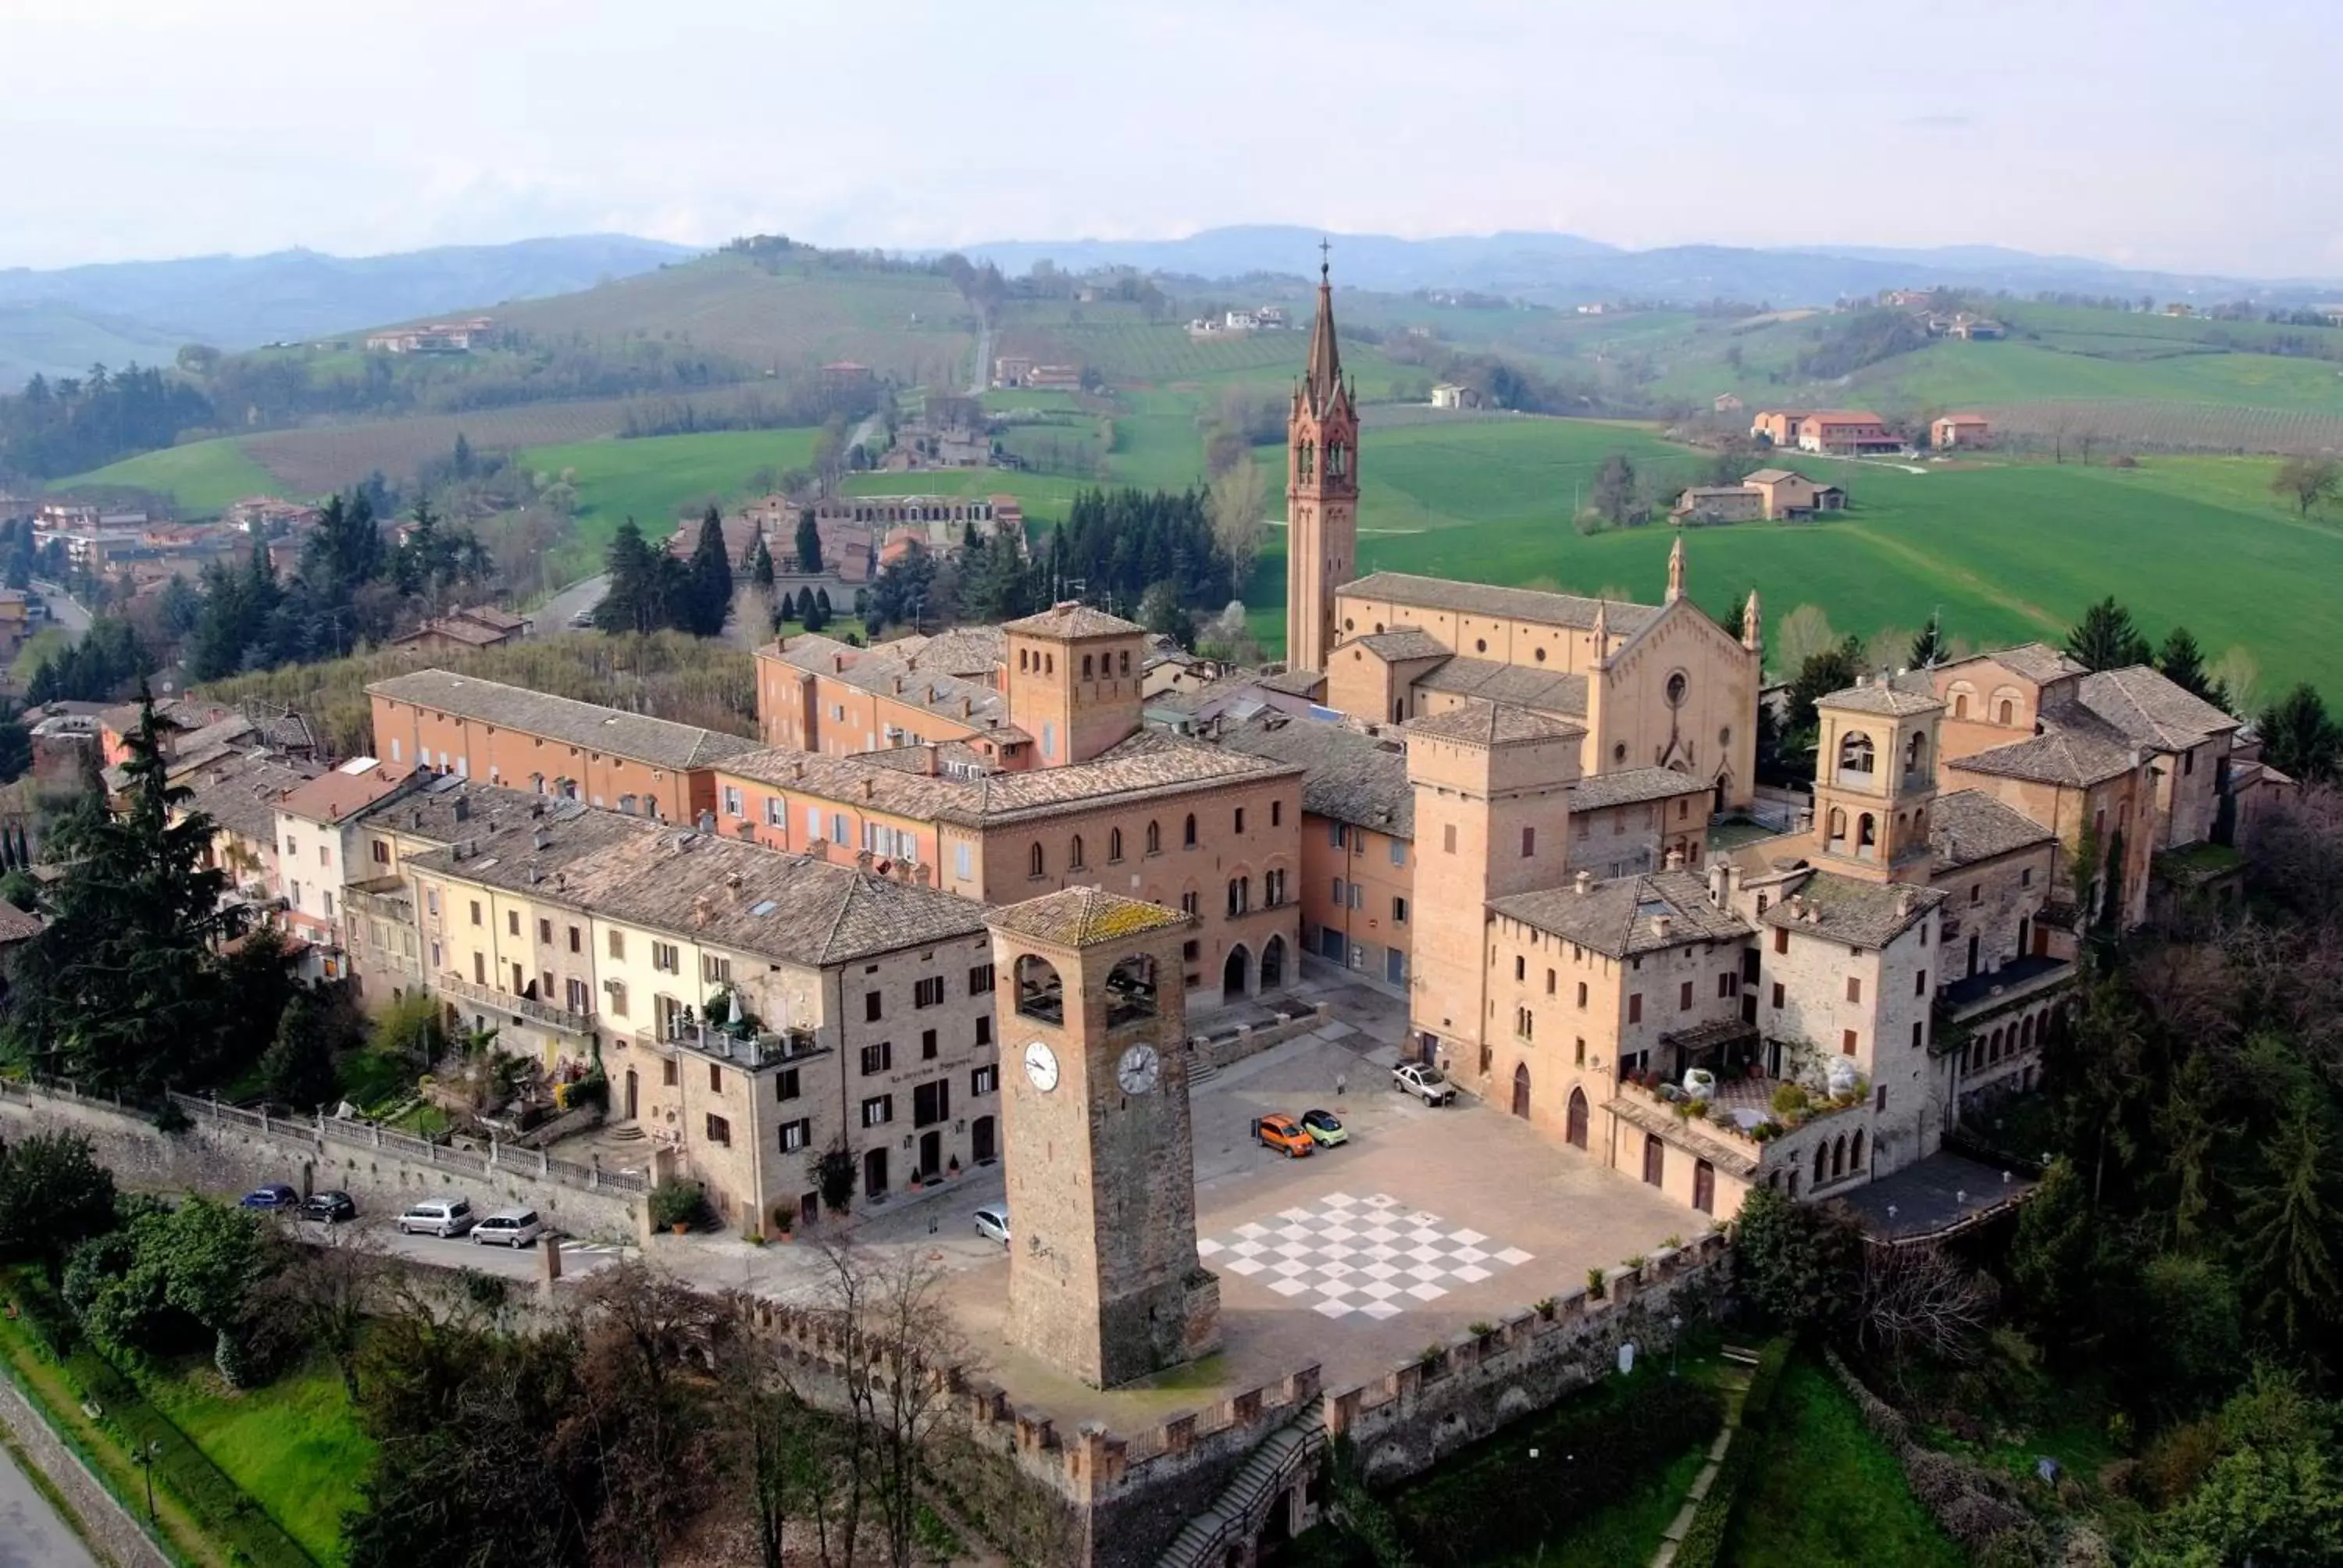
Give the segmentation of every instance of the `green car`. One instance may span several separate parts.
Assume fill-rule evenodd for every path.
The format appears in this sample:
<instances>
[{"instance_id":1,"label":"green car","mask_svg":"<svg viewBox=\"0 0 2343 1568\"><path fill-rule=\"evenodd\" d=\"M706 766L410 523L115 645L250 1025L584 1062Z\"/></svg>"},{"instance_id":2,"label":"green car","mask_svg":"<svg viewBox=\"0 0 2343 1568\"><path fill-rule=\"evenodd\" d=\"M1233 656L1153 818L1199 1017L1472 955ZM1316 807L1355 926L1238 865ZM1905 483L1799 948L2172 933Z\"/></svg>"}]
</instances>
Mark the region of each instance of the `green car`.
<instances>
[{"instance_id":1,"label":"green car","mask_svg":"<svg viewBox=\"0 0 2343 1568\"><path fill-rule=\"evenodd\" d=\"M1346 1143L1349 1136L1341 1121L1331 1112L1319 1109L1306 1111L1300 1119L1300 1124L1316 1144L1325 1148Z\"/></svg>"}]
</instances>

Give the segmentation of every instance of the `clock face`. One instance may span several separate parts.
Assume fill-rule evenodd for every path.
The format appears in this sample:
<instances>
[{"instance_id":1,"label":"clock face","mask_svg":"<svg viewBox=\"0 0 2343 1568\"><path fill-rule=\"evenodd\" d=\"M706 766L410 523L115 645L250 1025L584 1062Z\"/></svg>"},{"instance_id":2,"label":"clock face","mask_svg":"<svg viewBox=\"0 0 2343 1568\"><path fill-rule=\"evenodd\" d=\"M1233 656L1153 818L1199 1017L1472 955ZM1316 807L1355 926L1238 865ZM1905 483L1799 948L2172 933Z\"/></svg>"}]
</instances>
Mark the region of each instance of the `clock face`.
<instances>
[{"instance_id":1,"label":"clock face","mask_svg":"<svg viewBox=\"0 0 2343 1568\"><path fill-rule=\"evenodd\" d=\"M1036 1040L1029 1044L1024 1054L1025 1068L1031 1081L1038 1090L1046 1092L1052 1091L1059 1081L1060 1070L1057 1060L1051 1050L1042 1041Z\"/></svg>"},{"instance_id":2,"label":"clock face","mask_svg":"<svg viewBox=\"0 0 2343 1568\"><path fill-rule=\"evenodd\" d=\"M1125 1091L1133 1094L1150 1092L1156 1085L1160 1078L1161 1061L1157 1051L1151 1046L1141 1044L1132 1047L1124 1053L1118 1065L1118 1080Z\"/></svg>"}]
</instances>

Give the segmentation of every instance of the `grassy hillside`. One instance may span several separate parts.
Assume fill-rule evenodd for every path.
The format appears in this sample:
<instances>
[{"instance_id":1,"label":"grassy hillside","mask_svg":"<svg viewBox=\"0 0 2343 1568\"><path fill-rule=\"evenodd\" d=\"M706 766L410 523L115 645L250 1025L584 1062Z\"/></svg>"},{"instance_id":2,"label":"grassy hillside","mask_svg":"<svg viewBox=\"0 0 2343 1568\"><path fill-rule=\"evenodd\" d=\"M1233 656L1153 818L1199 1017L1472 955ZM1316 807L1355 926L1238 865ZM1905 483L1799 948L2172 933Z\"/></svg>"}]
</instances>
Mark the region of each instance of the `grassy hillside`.
<instances>
[{"instance_id":1,"label":"grassy hillside","mask_svg":"<svg viewBox=\"0 0 2343 1568\"><path fill-rule=\"evenodd\" d=\"M727 506L762 491L763 484L751 481L767 468L776 473L810 464L815 431L789 430L719 432L623 439L607 438L523 448L515 459L530 469L558 475L569 470L579 498L573 536L559 552L575 574L592 568L622 520L632 516L649 539L665 538L679 518L699 514L710 502Z\"/></svg>"},{"instance_id":2,"label":"grassy hillside","mask_svg":"<svg viewBox=\"0 0 2343 1568\"><path fill-rule=\"evenodd\" d=\"M51 483L51 490L81 492L123 487L168 496L181 517L215 515L243 497L282 490L280 479L251 457L237 439L226 437L202 441L143 455Z\"/></svg>"}]
</instances>

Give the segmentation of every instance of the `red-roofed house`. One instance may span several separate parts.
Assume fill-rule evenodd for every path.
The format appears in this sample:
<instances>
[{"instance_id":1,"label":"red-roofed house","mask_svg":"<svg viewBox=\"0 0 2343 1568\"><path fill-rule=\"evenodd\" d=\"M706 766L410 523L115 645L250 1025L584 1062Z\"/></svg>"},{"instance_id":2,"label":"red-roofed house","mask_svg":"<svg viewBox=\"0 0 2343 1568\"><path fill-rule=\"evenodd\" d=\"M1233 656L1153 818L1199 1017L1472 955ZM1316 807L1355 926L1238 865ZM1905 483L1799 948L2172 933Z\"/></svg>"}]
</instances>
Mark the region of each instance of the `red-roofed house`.
<instances>
[{"instance_id":1,"label":"red-roofed house","mask_svg":"<svg viewBox=\"0 0 2343 1568\"><path fill-rule=\"evenodd\" d=\"M360 810L413 787L418 776L407 768L363 756L290 790L277 803L276 819L279 874L287 930L312 944L304 960L305 971L317 978L338 979L347 975L341 944L338 898L345 884L380 874L372 865L352 866L349 857L361 851L358 835L349 829Z\"/></svg>"}]
</instances>

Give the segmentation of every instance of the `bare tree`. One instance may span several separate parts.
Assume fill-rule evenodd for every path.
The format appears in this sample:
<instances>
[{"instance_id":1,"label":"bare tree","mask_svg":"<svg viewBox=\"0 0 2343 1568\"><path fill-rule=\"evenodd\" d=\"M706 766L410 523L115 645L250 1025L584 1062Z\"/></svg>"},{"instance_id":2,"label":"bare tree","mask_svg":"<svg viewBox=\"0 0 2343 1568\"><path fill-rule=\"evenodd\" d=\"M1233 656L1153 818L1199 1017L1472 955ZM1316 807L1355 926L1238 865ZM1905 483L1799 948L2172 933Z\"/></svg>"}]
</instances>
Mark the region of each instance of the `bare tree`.
<instances>
[{"instance_id":1,"label":"bare tree","mask_svg":"<svg viewBox=\"0 0 2343 1568\"><path fill-rule=\"evenodd\" d=\"M357 1359L366 1322L386 1303L396 1266L374 1236L354 1228L333 1228L322 1244L294 1247L287 1265L267 1278L256 1292L256 1307L264 1312L281 1313L294 1321L307 1340L333 1358L352 1402L358 1400Z\"/></svg>"},{"instance_id":2,"label":"bare tree","mask_svg":"<svg viewBox=\"0 0 2343 1568\"><path fill-rule=\"evenodd\" d=\"M706 1498L715 1449L714 1429L709 1419L705 1375L718 1364L719 1347L735 1322L724 1302L639 1262L628 1262L594 1275L580 1291L584 1333L580 1426L596 1458L604 1496L605 1527L596 1533L595 1555L599 1562L639 1563L656 1568L663 1550L694 1516Z\"/></svg>"},{"instance_id":3,"label":"bare tree","mask_svg":"<svg viewBox=\"0 0 2343 1568\"><path fill-rule=\"evenodd\" d=\"M2212 663L2206 673L2218 684L2227 698L2229 711L2238 714L2255 714L2258 709L2260 672L2258 661L2249 650L2242 646L2232 646Z\"/></svg>"},{"instance_id":4,"label":"bare tree","mask_svg":"<svg viewBox=\"0 0 2343 1568\"><path fill-rule=\"evenodd\" d=\"M1812 657L1837 647L1840 640L1821 608L1808 604L1796 607L1784 618L1775 636L1775 668L1794 675Z\"/></svg>"},{"instance_id":5,"label":"bare tree","mask_svg":"<svg viewBox=\"0 0 2343 1568\"><path fill-rule=\"evenodd\" d=\"M1916 1353L1966 1366L1975 1360L1996 1296L1990 1279L1969 1271L1938 1243L1921 1242L1898 1247L1874 1243L1865 1248L1857 1322L1858 1334L1867 1348L1883 1352L1899 1363Z\"/></svg>"},{"instance_id":6,"label":"bare tree","mask_svg":"<svg viewBox=\"0 0 2343 1568\"><path fill-rule=\"evenodd\" d=\"M1220 476L1211 487L1208 506L1213 534L1233 563L1236 588L1241 594L1251 575L1265 537L1266 486L1261 467L1248 457Z\"/></svg>"},{"instance_id":7,"label":"bare tree","mask_svg":"<svg viewBox=\"0 0 2343 1568\"><path fill-rule=\"evenodd\" d=\"M830 1562L826 1501L840 1493L841 1473L850 1462L834 1422L805 1402L793 1380L794 1362L759 1330L754 1299L737 1295L729 1302L736 1322L719 1349L718 1381L721 1392L724 1430L731 1440L733 1472L743 1480L747 1506L758 1544L759 1568L785 1568L787 1539L792 1520L813 1526L823 1563Z\"/></svg>"},{"instance_id":8,"label":"bare tree","mask_svg":"<svg viewBox=\"0 0 2343 1568\"><path fill-rule=\"evenodd\" d=\"M2343 463L2327 454L2298 454L2284 458L2271 481L2272 492L2295 503L2299 516L2307 517L2313 508L2335 498L2343 489Z\"/></svg>"}]
</instances>

